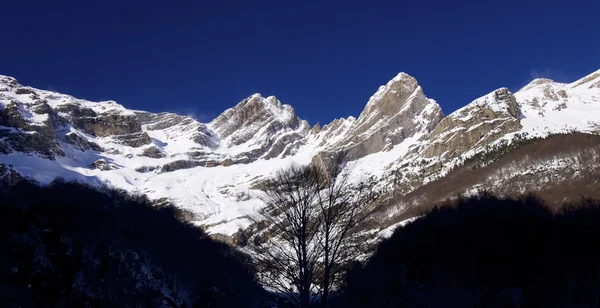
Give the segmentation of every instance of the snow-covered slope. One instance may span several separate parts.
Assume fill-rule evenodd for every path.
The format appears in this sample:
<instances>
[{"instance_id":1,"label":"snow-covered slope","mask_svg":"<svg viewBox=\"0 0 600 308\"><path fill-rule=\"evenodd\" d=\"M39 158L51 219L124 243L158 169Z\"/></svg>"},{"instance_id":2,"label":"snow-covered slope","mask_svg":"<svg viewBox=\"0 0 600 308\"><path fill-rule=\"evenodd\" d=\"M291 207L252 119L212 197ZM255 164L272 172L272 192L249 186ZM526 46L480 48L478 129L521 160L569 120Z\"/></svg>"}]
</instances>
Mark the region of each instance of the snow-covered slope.
<instances>
[{"instance_id":1,"label":"snow-covered slope","mask_svg":"<svg viewBox=\"0 0 600 308\"><path fill-rule=\"evenodd\" d=\"M598 107L600 103L600 70L591 74L572 83L566 84L555 82L549 79L536 79L514 94L520 103L523 116L522 123L526 131L535 135L543 135L559 131L566 132L570 131L595 132L600 132L600 118L598 114Z\"/></svg>"},{"instance_id":2,"label":"snow-covered slope","mask_svg":"<svg viewBox=\"0 0 600 308\"><path fill-rule=\"evenodd\" d=\"M0 75L0 161L24 175L45 184L58 177L100 185L104 184L147 195L154 200L166 199L195 214L194 222L207 228L209 232L230 235L250 225L252 217L265 205L260 201L260 183L281 169L294 164L304 165L314 163L315 157L342 150L348 151L355 177L373 175L398 192L407 193L435 179L442 177L468 158L515 139L572 131L600 133L600 70L570 84L559 84L546 79L536 79L513 95L507 88L501 88L478 99L445 117L440 107L434 100L427 98L415 79L403 72L379 88L367 103L359 117L340 118L322 127L318 124L311 128L307 122L299 118L291 106L283 104L273 96L252 95L226 111L209 123L201 123L192 118L169 113L152 113L128 109L113 101L91 102L58 93L22 86L13 78Z\"/></svg>"}]
</instances>

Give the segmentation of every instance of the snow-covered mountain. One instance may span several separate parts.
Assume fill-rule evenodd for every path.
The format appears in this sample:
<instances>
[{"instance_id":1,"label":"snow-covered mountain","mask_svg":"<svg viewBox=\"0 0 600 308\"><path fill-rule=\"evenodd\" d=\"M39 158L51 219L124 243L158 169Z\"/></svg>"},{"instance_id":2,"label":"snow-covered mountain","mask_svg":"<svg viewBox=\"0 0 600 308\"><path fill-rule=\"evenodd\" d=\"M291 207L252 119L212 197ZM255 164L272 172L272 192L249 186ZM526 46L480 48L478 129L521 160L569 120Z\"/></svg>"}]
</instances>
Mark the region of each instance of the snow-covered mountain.
<instances>
[{"instance_id":1,"label":"snow-covered mountain","mask_svg":"<svg viewBox=\"0 0 600 308\"><path fill-rule=\"evenodd\" d=\"M380 185L387 185L398 195L407 196L449 176L466 163L502 148L554 134L576 132L600 135L600 70L570 84L557 83L547 79L537 79L513 94L507 88L501 88L479 98L447 116L433 99L429 99L413 77L402 72L377 90L358 118L341 118L321 127L318 123L311 128L307 122L299 118L291 106L283 104L274 96L251 95L206 124L192 118L171 113L152 113L128 109L113 101L91 102L67 95L24 86L9 76L0 76L0 159L5 180L15 172L45 184L58 177L100 185L104 184L147 195L154 200L168 200L194 214L192 220L212 233L231 235L251 224L251 219L264 205L260 200L260 183L281 169L294 164L322 163L330 153L347 150L355 177L372 175L380 179ZM409 201L392 198L386 213L389 217L401 215L410 205ZM493 188L499 185L500 177L489 177L497 182L479 181L459 192L468 193L475 188ZM512 174L531 172L546 162L535 162L528 166L529 170L516 170ZM564 173L566 181L577 178L577 172ZM591 148L591 157L600 157L600 148ZM600 164L596 158L597 164L576 165L588 169ZM481 161L480 168L494 161ZM559 169L562 164L549 164Z\"/></svg>"}]
</instances>

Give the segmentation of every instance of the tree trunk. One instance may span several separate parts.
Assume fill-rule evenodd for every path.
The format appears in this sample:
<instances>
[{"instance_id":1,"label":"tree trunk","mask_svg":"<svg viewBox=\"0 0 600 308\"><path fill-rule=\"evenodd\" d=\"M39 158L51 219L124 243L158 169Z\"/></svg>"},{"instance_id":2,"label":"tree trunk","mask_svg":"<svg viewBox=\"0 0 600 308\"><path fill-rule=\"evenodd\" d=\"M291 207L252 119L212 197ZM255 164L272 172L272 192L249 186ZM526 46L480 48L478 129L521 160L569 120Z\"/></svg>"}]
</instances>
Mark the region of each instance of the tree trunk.
<instances>
[{"instance_id":1,"label":"tree trunk","mask_svg":"<svg viewBox=\"0 0 600 308\"><path fill-rule=\"evenodd\" d=\"M322 295L321 300L321 304L323 308L327 308L328 306L329 291L330 285L330 271L329 266L325 266L324 279L324 283Z\"/></svg>"},{"instance_id":2,"label":"tree trunk","mask_svg":"<svg viewBox=\"0 0 600 308\"><path fill-rule=\"evenodd\" d=\"M329 290L331 283L331 276L330 278L331 272L330 252L329 239L330 235L329 234L329 229L326 229L325 234L324 260L324 267L323 286L323 290L321 298L321 304L323 308L326 308L328 305ZM329 226L326 227L329 228Z\"/></svg>"},{"instance_id":3,"label":"tree trunk","mask_svg":"<svg viewBox=\"0 0 600 308\"><path fill-rule=\"evenodd\" d=\"M309 290L304 288L300 292L300 307L303 308L307 308L309 307L310 297Z\"/></svg>"},{"instance_id":4,"label":"tree trunk","mask_svg":"<svg viewBox=\"0 0 600 308\"><path fill-rule=\"evenodd\" d=\"M300 307L305 308L310 306L310 286L311 282L309 269L308 266L308 257L307 250L306 235L304 231L301 237L301 258L302 258L300 266L301 266L301 275L300 280L301 278L300 297Z\"/></svg>"}]
</instances>

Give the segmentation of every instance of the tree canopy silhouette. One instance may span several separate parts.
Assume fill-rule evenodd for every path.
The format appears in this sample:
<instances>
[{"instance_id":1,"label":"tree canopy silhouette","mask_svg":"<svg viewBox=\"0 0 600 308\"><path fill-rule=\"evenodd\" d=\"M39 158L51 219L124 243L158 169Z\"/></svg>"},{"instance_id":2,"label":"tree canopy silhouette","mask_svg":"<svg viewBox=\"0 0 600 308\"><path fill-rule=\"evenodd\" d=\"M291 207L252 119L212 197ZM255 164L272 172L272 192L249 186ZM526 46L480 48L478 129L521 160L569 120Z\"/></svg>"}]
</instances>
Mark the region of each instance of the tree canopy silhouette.
<instances>
[{"instance_id":1,"label":"tree canopy silhouette","mask_svg":"<svg viewBox=\"0 0 600 308\"><path fill-rule=\"evenodd\" d=\"M267 185L265 201L267 206L261 218L268 226L263 237L266 241L261 242L258 236L248 247L253 253L261 283L287 297L289 303L301 307L309 307L315 299L320 299L322 307L327 307L331 291L336 281L340 279L345 265L364 252L363 245L352 240L352 230L375 211L380 193L374 188L375 182L371 179L363 179L352 183L348 170L343 167L345 157L343 153L331 157L328 166L312 166L294 167L283 170Z\"/></svg>"},{"instance_id":2,"label":"tree canopy silhouette","mask_svg":"<svg viewBox=\"0 0 600 308\"><path fill-rule=\"evenodd\" d=\"M0 269L0 307L54 306L83 307L87 306L124 307L251 307L260 301L263 291L255 282L246 256L223 244L213 241L197 227L181 221L185 213L171 206L154 206L145 197L126 194L122 191L105 188L99 189L80 184L56 181L47 186L39 186L22 180L17 186L3 188L0 197Z\"/></svg>"},{"instance_id":3,"label":"tree canopy silhouette","mask_svg":"<svg viewBox=\"0 0 600 308\"><path fill-rule=\"evenodd\" d=\"M600 247L596 244L600 234L600 202L585 200L553 210L546 207L534 196L526 196L520 199L502 199L486 194L480 196L448 203L444 206L435 208L423 217L403 227L398 228L392 237L381 244L376 252L364 266L356 266L347 276L343 295L339 299L339 307L395 307L399 306L420 307L507 307L558 307L584 306L593 307L600 305Z\"/></svg>"}]
</instances>

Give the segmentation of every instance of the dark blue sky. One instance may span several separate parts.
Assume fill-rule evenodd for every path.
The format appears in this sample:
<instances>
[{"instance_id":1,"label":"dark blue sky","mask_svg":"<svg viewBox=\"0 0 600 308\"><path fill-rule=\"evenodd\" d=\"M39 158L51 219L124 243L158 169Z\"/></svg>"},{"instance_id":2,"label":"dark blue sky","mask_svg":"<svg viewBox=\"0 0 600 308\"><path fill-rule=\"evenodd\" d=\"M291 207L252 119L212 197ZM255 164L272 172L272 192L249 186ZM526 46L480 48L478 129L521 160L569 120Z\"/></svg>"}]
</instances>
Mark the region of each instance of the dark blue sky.
<instances>
[{"instance_id":1,"label":"dark blue sky","mask_svg":"<svg viewBox=\"0 0 600 308\"><path fill-rule=\"evenodd\" d=\"M312 123L327 122L337 117L358 116L371 94L402 70L416 77L428 97L436 99L448 113L503 85L515 91L537 75L569 82L600 68L600 1L388 1L187 1L2 1L0 8L0 74L15 76L23 84L55 90L91 100L113 99L130 108L193 114L206 121L254 92L276 96L295 107L298 115Z\"/></svg>"}]
</instances>

